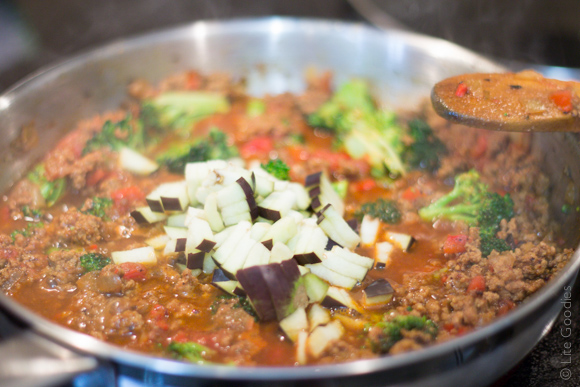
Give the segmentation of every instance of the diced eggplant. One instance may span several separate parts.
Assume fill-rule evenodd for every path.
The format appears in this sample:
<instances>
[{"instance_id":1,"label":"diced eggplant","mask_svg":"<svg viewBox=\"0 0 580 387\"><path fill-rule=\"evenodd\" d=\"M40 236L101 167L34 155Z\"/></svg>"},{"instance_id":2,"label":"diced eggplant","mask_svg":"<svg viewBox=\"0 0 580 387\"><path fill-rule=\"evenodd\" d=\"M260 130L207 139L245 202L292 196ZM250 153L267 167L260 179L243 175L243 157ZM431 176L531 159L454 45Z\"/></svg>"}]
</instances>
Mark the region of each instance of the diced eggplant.
<instances>
[{"instance_id":1,"label":"diced eggplant","mask_svg":"<svg viewBox=\"0 0 580 387\"><path fill-rule=\"evenodd\" d=\"M154 248L150 246L143 247L124 251L116 251L111 253L111 257L114 263L118 265L127 262L133 262L145 264L155 264L157 260Z\"/></svg>"},{"instance_id":2,"label":"diced eggplant","mask_svg":"<svg viewBox=\"0 0 580 387\"><path fill-rule=\"evenodd\" d=\"M332 251L326 253L326 259L323 258L322 265L330 270L331 270L344 276L352 278L361 283L368 271L368 269L348 261ZM336 246L333 250L337 250Z\"/></svg>"},{"instance_id":3,"label":"diced eggplant","mask_svg":"<svg viewBox=\"0 0 580 387\"><path fill-rule=\"evenodd\" d=\"M302 276L307 274L310 273L310 269L304 266L299 265L298 267L299 271Z\"/></svg>"},{"instance_id":4,"label":"diced eggplant","mask_svg":"<svg viewBox=\"0 0 580 387\"><path fill-rule=\"evenodd\" d=\"M216 192L216 198L218 207L220 210L232 204L237 203L242 201L246 201L246 197L244 192L242 188L239 184L231 184L224 187Z\"/></svg>"},{"instance_id":5,"label":"diced eggplant","mask_svg":"<svg viewBox=\"0 0 580 387\"><path fill-rule=\"evenodd\" d=\"M264 222L257 222L252 225L252 227L250 231L250 237L253 239L257 241L261 241L263 236L264 236L271 226L271 224Z\"/></svg>"},{"instance_id":6,"label":"diced eggplant","mask_svg":"<svg viewBox=\"0 0 580 387\"><path fill-rule=\"evenodd\" d=\"M263 175L257 173L254 175L255 183L255 188L254 190L256 195L262 197L262 198L266 197L271 194L274 190L274 181L267 177Z\"/></svg>"},{"instance_id":7,"label":"diced eggplant","mask_svg":"<svg viewBox=\"0 0 580 387\"><path fill-rule=\"evenodd\" d=\"M188 269L193 270L201 270L203 269L204 261L205 258L207 253L206 253L202 251L193 251L195 252L191 252L187 253L187 263L186 265Z\"/></svg>"},{"instance_id":8,"label":"diced eggplant","mask_svg":"<svg viewBox=\"0 0 580 387\"><path fill-rule=\"evenodd\" d=\"M384 235L386 235L386 239L402 249L406 253L412 246L415 240L411 235L401 233L393 232L388 232Z\"/></svg>"},{"instance_id":9,"label":"diced eggplant","mask_svg":"<svg viewBox=\"0 0 580 387\"><path fill-rule=\"evenodd\" d=\"M391 301L394 294L394 290L390 284L387 280L381 278L376 280L367 286L363 291L363 303L367 306L373 306L377 305L386 304Z\"/></svg>"},{"instance_id":10,"label":"diced eggplant","mask_svg":"<svg viewBox=\"0 0 580 387\"><path fill-rule=\"evenodd\" d=\"M175 254L177 249L177 240L175 239L170 239L166 244L163 251L163 255L166 256Z\"/></svg>"},{"instance_id":11,"label":"diced eggplant","mask_svg":"<svg viewBox=\"0 0 580 387\"><path fill-rule=\"evenodd\" d=\"M242 189L245 195L246 200L249 208L252 221L256 220L258 216L258 210L256 201L254 196L254 192L247 180L243 178L239 178L236 182Z\"/></svg>"},{"instance_id":12,"label":"diced eggplant","mask_svg":"<svg viewBox=\"0 0 580 387\"><path fill-rule=\"evenodd\" d=\"M207 221L208 220L204 209L202 208L193 207L189 206L187 210L186 215L185 213L184 227L188 227L193 218L197 218L202 219ZM173 216L177 216L179 215L175 215Z\"/></svg>"},{"instance_id":13,"label":"diced eggplant","mask_svg":"<svg viewBox=\"0 0 580 387\"><path fill-rule=\"evenodd\" d=\"M147 206L139 207L134 210L130 214L136 221L139 224L149 224L154 223L165 220L167 217L167 215L161 211L162 212L154 212Z\"/></svg>"},{"instance_id":14,"label":"diced eggplant","mask_svg":"<svg viewBox=\"0 0 580 387\"><path fill-rule=\"evenodd\" d=\"M310 303L320 302L325 298L329 285L319 277L312 273L308 273L303 276L303 280L307 295Z\"/></svg>"},{"instance_id":15,"label":"diced eggplant","mask_svg":"<svg viewBox=\"0 0 580 387\"><path fill-rule=\"evenodd\" d=\"M367 269L371 269L374 265L374 261L372 258L366 257L337 246L332 249L331 252L337 254L342 258L359 266L363 267Z\"/></svg>"},{"instance_id":16,"label":"diced eggplant","mask_svg":"<svg viewBox=\"0 0 580 387\"><path fill-rule=\"evenodd\" d=\"M306 364L308 359L307 352L307 345L308 333L304 331L300 331L302 332L299 332L298 337L296 343L296 359L297 363L301 365L305 365Z\"/></svg>"},{"instance_id":17,"label":"diced eggplant","mask_svg":"<svg viewBox=\"0 0 580 387\"><path fill-rule=\"evenodd\" d=\"M321 258L324 252L328 239L323 230L316 225L303 222L303 223L298 232L288 243L289 248L294 252L294 257L300 265L311 264L321 262Z\"/></svg>"},{"instance_id":18,"label":"diced eggplant","mask_svg":"<svg viewBox=\"0 0 580 387\"><path fill-rule=\"evenodd\" d=\"M236 295L234 292L238 284L238 281L232 280L227 280L229 281L212 282L211 284L215 287L223 291L228 294L232 295Z\"/></svg>"},{"instance_id":19,"label":"diced eggplant","mask_svg":"<svg viewBox=\"0 0 580 387\"><path fill-rule=\"evenodd\" d=\"M350 290L356 285L357 281L356 279L349 277L343 275L333 271L322 265L322 263L315 264L309 264L304 266L309 268L312 273L323 279L333 285L339 286Z\"/></svg>"},{"instance_id":20,"label":"diced eggplant","mask_svg":"<svg viewBox=\"0 0 580 387\"><path fill-rule=\"evenodd\" d=\"M342 337L344 333L344 329L339 321L333 321L324 326L319 326L311 332L307 341L309 353L315 358L317 358L336 341Z\"/></svg>"},{"instance_id":21,"label":"diced eggplant","mask_svg":"<svg viewBox=\"0 0 580 387\"><path fill-rule=\"evenodd\" d=\"M246 293L248 298L251 302L260 320L265 321L270 321L276 319L276 311L271 297L270 292L262 273L260 266L253 266L237 271L237 279Z\"/></svg>"},{"instance_id":22,"label":"diced eggplant","mask_svg":"<svg viewBox=\"0 0 580 387\"><path fill-rule=\"evenodd\" d=\"M279 324L281 328L285 334L291 341L296 342L298 338L299 333L303 331L305 332L308 331L309 325L308 319L304 308L301 307L296 309L293 313L289 315L280 321Z\"/></svg>"},{"instance_id":23,"label":"diced eggplant","mask_svg":"<svg viewBox=\"0 0 580 387\"><path fill-rule=\"evenodd\" d=\"M174 252L185 252L187 243L187 239L185 238L176 238L175 241L175 247Z\"/></svg>"},{"instance_id":24,"label":"diced eggplant","mask_svg":"<svg viewBox=\"0 0 580 387\"><path fill-rule=\"evenodd\" d=\"M361 223L360 230L361 244L364 246L369 246L373 245L376 241L378 233L380 226L380 220L372 217L368 215L364 215Z\"/></svg>"},{"instance_id":25,"label":"diced eggplant","mask_svg":"<svg viewBox=\"0 0 580 387\"><path fill-rule=\"evenodd\" d=\"M346 307L357 311L362 313L362 309L346 290L334 286L330 286L325 297L321 303L322 306L329 308L342 308Z\"/></svg>"},{"instance_id":26,"label":"diced eggplant","mask_svg":"<svg viewBox=\"0 0 580 387\"><path fill-rule=\"evenodd\" d=\"M256 243L252 248L248 254L248 256L244 264L244 268L260 265L264 265L269 263L270 259L270 251L261 243Z\"/></svg>"},{"instance_id":27,"label":"diced eggplant","mask_svg":"<svg viewBox=\"0 0 580 387\"><path fill-rule=\"evenodd\" d=\"M379 263L382 263L382 268L383 268L390 264L392 258L392 254L394 247L390 242L380 242L375 245L375 258L377 262L377 268L379 265Z\"/></svg>"},{"instance_id":28,"label":"diced eggplant","mask_svg":"<svg viewBox=\"0 0 580 387\"><path fill-rule=\"evenodd\" d=\"M318 173L310 175L306 178L306 182L305 186L309 193L311 199L311 206L314 211L318 211L319 210L328 204L330 204L334 207L341 217L344 215L345 207L343 201L333 187L330 181L325 173Z\"/></svg>"},{"instance_id":29,"label":"diced eggplant","mask_svg":"<svg viewBox=\"0 0 580 387\"><path fill-rule=\"evenodd\" d=\"M145 241L146 244L152 247L156 250L162 250L170 239L170 238L167 234L162 234L157 236L150 238Z\"/></svg>"},{"instance_id":30,"label":"diced eggplant","mask_svg":"<svg viewBox=\"0 0 580 387\"><path fill-rule=\"evenodd\" d=\"M293 207L296 201L296 193L289 191L275 191L262 200L258 205L258 212L261 217L275 221L276 221L285 216Z\"/></svg>"},{"instance_id":31,"label":"diced eggplant","mask_svg":"<svg viewBox=\"0 0 580 387\"><path fill-rule=\"evenodd\" d=\"M322 228L328 237L340 245L353 250L360 242L360 238L357 233L353 231L346 221L339 214L332 205L329 205L324 208L319 216L318 221L320 228Z\"/></svg>"},{"instance_id":32,"label":"diced eggplant","mask_svg":"<svg viewBox=\"0 0 580 387\"><path fill-rule=\"evenodd\" d=\"M152 211L157 212L182 212L186 210L189 204L189 197L187 193L187 187L185 181L177 181L179 182L164 183L159 186L146 197L147 202Z\"/></svg>"},{"instance_id":33,"label":"diced eggplant","mask_svg":"<svg viewBox=\"0 0 580 387\"><path fill-rule=\"evenodd\" d=\"M249 253L252 249L258 243L249 237L247 232L227 259L221 265L222 270L224 270L225 274L231 278L235 280L237 271L243 268L246 261Z\"/></svg>"},{"instance_id":34,"label":"diced eggplant","mask_svg":"<svg viewBox=\"0 0 580 387\"><path fill-rule=\"evenodd\" d=\"M186 220L187 216L187 213L179 213L181 214L176 214L168 216L166 224L169 227L187 228ZM192 207L187 207L190 208Z\"/></svg>"},{"instance_id":35,"label":"diced eggplant","mask_svg":"<svg viewBox=\"0 0 580 387\"><path fill-rule=\"evenodd\" d=\"M235 225L231 227L226 228L223 230L215 234L215 238L216 244L215 249L219 248L223 243L235 229Z\"/></svg>"},{"instance_id":36,"label":"diced eggplant","mask_svg":"<svg viewBox=\"0 0 580 387\"><path fill-rule=\"evenodd\" d=\"M273 248L273 240L271 239L266 240L261 242L269 251Z\"/></svg>"},{"instance_id":37,"label":"diced eggplant","mask_svg":"<svg viewBox=\"0 0 580 387\"><path fill-rule=\"evenodd\" d=\"M270 252L270 263L276 262L280 263L286 260L292 259L293 255L292 251L288 247L288 246L281 242L275 242Z\"/></svg>"},{"instance_id":38,"label":"diced eggplant","mask_svg":"<svg viewBox=\"0 0 580 387\"><path fill-rule=\"evenodd\" d=\"M272 240L273 244L278 242L287 243L297 232L297 225L295 220L291 217L286 217L274 222L269 229L261 239L263 241Z\"/></svg>"},{"instance_id":39,"label":"diced eggplant","mask_svg":"<svg viewBox=\"0 0 580 387\"><path fill-rule=\"evenodd\" d=\"M188 233L188 229L186 228L178 227L164 226L164 230L167 235L171 238L174 239L183 238L187 238Z\"/></svg>"},{"instance_id":40,"label":"diced eggplant","mask_svg":"<svg viewBox=\"0 0 580 387\"><path fill-rule=\"evenodd\" d=\"M288 260L281 263L276 263L259 266L259 267L268 286L276 312L277 318L279 321L295 311L296 308L308 306L308 300L304 286L302 282L296 262L292 260Z\"/></svg>"},{"instance_id":41,"label":"diced eggplant","mask_svg":"<svg viewBox=\"0 0 580 387\"><path fill-rule=\"evenodd\" d=\"M216 244L215 238L212 231L208 221L198 218L192 218L188 228L187 239L187 251L188 253L194 250L200 250L209 253L213 248Z\"/></svg>"},{"instance_id":42,"label":"diced eggplant","mask_svg":"<svg viewBox=\"0 0 580 387\"><path fill-rule=\"evenodd\" d=\"M228 223L228 218L233 218L239 215L243 214L247 214L248 221L251 221L250 210L248 204L245 199L239 201L228 205L225 207L219 209L220 213L225 225L229 226L236 223Z\"/></svg>"},{"instance_id":43,"label":"diced eggplant","mask_svg":"<svg viewBox=\"0 0 580 387\"><path fill-rule=\"evenodd\" d=\"M215 262L211 256L211 254L205 254L203 265L203 269L202 269L205 274L210 274L214 272L217 268L217 266Z\"/></svg>"},{"instance_id":44,"label":"diced eggplant","mask_svg":"<svg viewBox=\"0 0 580 387\"><path fill-rule=\"evenodd\" d=\"M331 318L329 311L321 306L321 304L315 303L311 305L307 315L310 329L310 331L314 330L317 326L325 325L330 322Z\"/></svg>"},{"instance_id":45,"label":"diced eggplant","mask_svg":"<svg viewBox=\"0 0 580 387\"><path fill-rule=\"evenodd\" d=\"M311 200L308 193L304 187L300 183L289 182L287 189L291 191L296 195L296 201L294 207L298 210L306 210L310 205Z\"/></svg>"},{"instance_id":46,"label":"diced eggplant","mask_svg":"<svg viewBox=\"0 0 580 387\"><path fill-rule=\"evenodd\" d=\"M226 262L226 261L234 252L238 248L238 244L245 238L250 240L249 235L249 231L252 225L248 222L241 222L236 225L231 227L232 230L224 241L220 245L213 254L213 257L216 261L220 265Z\"/></svg>"},{"instance_id":47,"label":"diced eggplant","mask_svg":"<svg viewBox=\"0 0 580 387\"><path fill-rule=\"evenodd\" d=\"M206 215L208 223L209 223L212 230L216 233L222 231L225 227L223 220L218 210L216 194L212 193L212 194L208 195L205 201L204 207L204 211Z\"/></svg>"},{"instance_id":48,"label":"diced eggplant","mask_svg":"<svg viewBox=\"0 0 580 387\"><path fill-rule=\"evenodd\" d=\"M229 281L231 280L225 275L225 274L222 269L216 268L213 273L212 279L212 283L218 282Z\"/></svg>"},{"instance_id":49,"label":"diced eggplant","mask_svg":"<svg viewBox=\"0 0 580 387\"><path fill-rule=\"evenodd\" d=\"M150 174L156 171L160 167L157 163L153 161L139 153L127 147L122 147L119 153L119 166L123 169L138 175L145 176Z\"/></svg>"},{"instance_id":50,"label":"diced eggplant","mask_svg":"<svg viewBox=\"0 0 580 387\"><path fill-rule=\"evenodd\" d=\"M202 182L207 176L211 170L226 168L227 166L227 162L222 160L211 160L213 161L188 163L185 167L185 178L187 183L188 195L192 204L199 203L196 197L196 193Z\"/></svg>"}]
</instances>

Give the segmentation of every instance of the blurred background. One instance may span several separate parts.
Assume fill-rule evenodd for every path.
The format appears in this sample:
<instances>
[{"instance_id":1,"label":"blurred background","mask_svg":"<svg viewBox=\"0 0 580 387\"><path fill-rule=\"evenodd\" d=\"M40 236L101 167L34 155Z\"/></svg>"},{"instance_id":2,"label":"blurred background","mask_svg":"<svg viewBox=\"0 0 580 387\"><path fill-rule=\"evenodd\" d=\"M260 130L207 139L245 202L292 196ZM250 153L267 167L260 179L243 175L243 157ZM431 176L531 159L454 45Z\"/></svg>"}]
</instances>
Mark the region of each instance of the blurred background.
<instances>
[{"instance_id":1,"label":"blurred background","mask_svg":"<svg viewBox=\"0 0 580 387\"><path fill-rule=\"evenodd\" d=\"M530 67L537 69L552 77L580 79L580 0L574 0L302 0L62 0L0 0L0 92L37 69L96 46L125 37L197 20L276 15L333 19L370 23L382 28L401 28L440 37L457 43L494 59L515 70ZM493 386L571 386L560 379L557 361L562 339L557 325L552 331L521 364ZM580 356L575 352L573 364L580 375ZM580 303L576 301L574 315L578 315ZM580 348L580 337L577 337L573 347Z\"/></svg>"},{"instance_id":2,"label":"blurred background","mask_svg":"<svg viewBox=\"0 0 580 387\"><path fill-rule=\"evenodd\" d=\"M0 91L35 69L77 52L118 38L202 19L276 15L328 18L356 21L368 21L382 28L403 28L447 39L494 58L516 69L530 65L550 65L572 67L580 67L580 0L521 0L517 1L491 0L300 0L285 1L263 0L51 0L0 0Z\"/></svg>"}]
</instances>

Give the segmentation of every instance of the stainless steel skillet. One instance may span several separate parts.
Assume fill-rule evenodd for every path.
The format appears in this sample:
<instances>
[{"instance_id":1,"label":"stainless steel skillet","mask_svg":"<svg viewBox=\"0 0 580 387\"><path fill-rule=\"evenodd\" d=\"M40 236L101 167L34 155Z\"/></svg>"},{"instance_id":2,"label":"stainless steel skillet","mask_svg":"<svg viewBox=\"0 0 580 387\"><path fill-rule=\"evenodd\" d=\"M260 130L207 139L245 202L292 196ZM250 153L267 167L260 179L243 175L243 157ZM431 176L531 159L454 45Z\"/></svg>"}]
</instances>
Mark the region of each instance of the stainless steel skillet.
<instances>
[{"instance_id":1,"label":"stainless steel skillet","mask_svg":"<svg viewBox=\"0 0 580 387\"><path fill-rule=\"evenodd\" d=\"M419 104L438 80L462 73L502 71L500 67L480 56L444 41L399 31L380 31L364 25L318 20L267 18L196 23L191 25L118 42L76 57L30 77L0 96L0 129L3 139L0 145L0 191L4 191L65 132L79 119L116 107L126 98L125 86L138 76L155 82L174 72L193 68L204 72L227 71L237 76L249 76L252 92L299 90L304 71L308 66L334 70L337 82L353 76L361 76L372 80L378 95L390 106L408 108ZM559 301L566 287L574 281L580 262L580 254L577 250L567 268L548 285L513 312L490 325L455 340L419 351L396 356L336 365L294 368L199 366L157 358L124 350L54 324L29 311L5 296L0 296L0 305L14 318L28 327L12 341L13 346L1 347L0 362L5 384L11 380L21 387L28 380L36 385L53 383L56 379L103 364L112 364L118 374L145 380L152 384L189 385L235 385L398 386L445 386L456 385L483 386L494 380L509 369L530 350L550 326L563 306ZM568 134L534 134L534 149L542 159L547 174L553 178L550 202L564 227L568 246L577 246L579 218L573 214L563 215L560 210L571 185L577 193L580 186L580 170L575 168L580 152L574 137ZM33 123L39 130L38 146L27 150L15 147L14 142L22 127ZM574 205L580 200L575 192Z\"/></svg>"}]
</instances>

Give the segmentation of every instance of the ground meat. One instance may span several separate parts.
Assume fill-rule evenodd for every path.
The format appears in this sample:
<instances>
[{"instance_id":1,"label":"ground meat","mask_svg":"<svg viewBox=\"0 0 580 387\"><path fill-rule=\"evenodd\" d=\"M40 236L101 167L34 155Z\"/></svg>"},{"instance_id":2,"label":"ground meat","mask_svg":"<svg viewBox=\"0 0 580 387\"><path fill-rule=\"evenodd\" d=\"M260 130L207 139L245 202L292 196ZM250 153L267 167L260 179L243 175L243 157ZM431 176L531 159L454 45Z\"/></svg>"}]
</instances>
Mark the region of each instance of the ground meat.
<instances>
[{"instance_id":1,"label":"ground meat","mask_svg":"<svg viewBox=\"0 0 580 387\"><path fill-rule=\"evenodd\" d=\"M22 217L21 210L22 206L27 206L31 209L37 209L43 207L45 204L45 200L40 191L39 186L24 178L15 185L8 196L7 204L14 216L19 214L18 218ZM17 211L17 214L13 213Z\"/></svg>"},{"instance_id":2,"label":"ground meat","mask_svg":"<svg viewBox=\"0 0 580 387\"><path fill-rule=\"evenodd\" d=\"M69 250L57 250L48 255L48 267L44 270L45 279L43 277L44 287L50 289L57 289L61 290L65 286L69 289L75 289L77 281L84 271L80 263L80 257L84 253L79 251Z\"/></svg>"},{"instance_id":3,"label":"ground meat","mask_svg":"<svg viewBox=\"0 0 580 387\"><path fill-rule=\"evenodd\" d=\"M85 214L74 208L71 208L54 220L54 224L56 228L56 234L61 241L65 243L71 243L75 244L86 245L101 241L106 239L105 230L103 221L99 217L89 214Z\"/></svg>"},{"instance_id":4,"label":"ground meat","mask_svg":"<svg viewBox=\"0 0 580 387\"><path fill-rule=\"evenodd\" d=\"M241 308L239 306L237 299L228 300L221 305L219 307L213 319L214 322L219 326L226 327L235 331L244 331L252 329L255 322L254 318L247 313Z\"/></svg>"},{"instance_id":5,"label":"ground meat","mask_svg":"<svg viewBox=\"0 0 580 387\"><path fill-rule=\"evenodd\" d=\"M319 361L323 364L332 364L338 362L344 362L372 358L377 356L369 349L360 347L341 339L333 343L323 353Z\"/></svg>"}]
</instances>

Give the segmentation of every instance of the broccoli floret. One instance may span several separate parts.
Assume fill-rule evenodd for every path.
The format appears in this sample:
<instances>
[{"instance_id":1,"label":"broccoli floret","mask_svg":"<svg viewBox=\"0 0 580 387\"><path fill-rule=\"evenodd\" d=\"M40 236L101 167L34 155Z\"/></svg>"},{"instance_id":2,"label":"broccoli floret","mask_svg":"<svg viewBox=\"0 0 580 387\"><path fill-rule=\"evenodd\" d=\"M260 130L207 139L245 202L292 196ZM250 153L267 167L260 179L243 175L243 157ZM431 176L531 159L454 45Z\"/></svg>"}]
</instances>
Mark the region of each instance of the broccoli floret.
<instances>
[{"instance_id":1,"label":"broccoli floret","mask_svg":"<svg viewBox=\"0 0 580 387\"><path fill-rule=\"evenodd\" d=\"M229 111L230 105L226 97L219 93L204 91L171 91L160 94L152 100L147 100L142 103L140 116L143 121L146 128L163 132L167 129L174 130L190 130L195 123L208 116L217 113L224 113Z\"/></svg>"},{"instance_id":2,"label":"broccoli floret","mask_svg":"<svg viewBox=\"0 0 580 387\"><path fill-rule=\"evenodd\" d=\"M200 364L207 364L207 361L205 359L206 356L214 354L216 352L205 346L195 342L173 342L168 345L167 349L171 355L175 358L179 360L187 360L193 363Z\"/></svg>"},{"instance_id":3,"label":"broccoli floret","mask_svg":"<svg viewBox=\"0 0 580 387\"><path fill-rule=\"evenodd\" d=\"M289 173L290 167L280 159L271 160L266 164L261 164L261 167L267 172L273 176L280 180L290 180Z\"/></svg>"},{"instance_id":4,"label":"broccoli floret","mask_svg":"<svg viewBox=\"0 0 580 387\"><path fill-rule=\"evenodd\" d=\"M101 131L94 134L92 138L86 143L82 153L84 155L101 148L108 147L113 150L117 151L124 147L128 147L137 150L143 149L145 145L145 138L142 123L142 121L133 119L129 113L122 121L114 122L108 120L104 123Z\"/></svg>"},{"instance_id":5,"label":"broccoli floret","mask_svg":"<svg viewBox=\"0 0 580 387\"><path fill-rule=\"evenodd\" d=\"M378 109L373 100L367 84L359 80L353 80L342 85L333 95L330 100L325 103L315 112L308 116L308 121L311 126L326 128L336 134L338 143L343 145L350 156L356 159L364 158L369 161L375 175L382 176L389 174L404 175L407 171L402 159L402 155L405 148L402 139L404 131L396 122L396 117L394 113Z\"/></svg>"},{"instance_id":6,"label":"broccoli floret","mask_svg":"<svg viewBox=\"0 0 580 387\"><path fill-rule=\"evenodd\" d=\"M396 316L391 322L380 322L374 325L382 330L381 334L370 340L371 347L374 352L381 353L387 353L392 347L396 343L403 338L402 330L420 330L434 338L437 335L438 329L437 325L432 321L426 318L425 316L421 317L410 315L405 316Z\"/></svg>"},{"instance_id":7,"label":"broccoli floret","mask_svg":"<svg viewBox=\"0 0 580 387\"><path fill-rule=\"evenodd\" d=\"M159 162L167 167L171 172L178 173L183 173L186 163L221 159L226 160L238 155L237 147L228 144L228 139L225 133L219 130L214 128L210 132L207 138L199 140L192 145L175 147L166 152L158 158Z\"/></svg>"},{"instance_id":8,"label":"broccoli floret","mask_svg":"<svg viewBox=\"0 0 580 387\"><path fill-rule=\"evenodd\" d=\"M256 117L260 116L264 114L266 110L266 106L263 100L257 99L252 99L248 101L246 108L246 114L250 117Z\"/></svg>"},{"instance_id":9,"label":"broccoli floret","mask_svg":"<svg viewBox=\"0 0 580 387\"><path fill-rule=\"evenodd\" d=\"M349 184L348 180L344 179L345 180L341 180L334 182L331 183L332 187L343 201L346 197L348 193Z\"/></svg>"},{"instance_id":10,"label":"broccoli floret","mask_svg":"<svg viewBox=\"0 0 580 387\"><path fill-rule=\"evenodd\" d=\"M41 210L33 208L27 205L23 205L21 209L23 216L27 218L37 219L41 217L43 214Z\"/></svg>"},{"instance_id":11,"label":"broccoli floret","mask_svg":"<svg viewBox=\"0 0 580 387\"><path fill-rule=\"evenodd\" d=\"M462 220L470 225L480 227L480 249L484 257L488 256L494 249L499 252L511 250L509 244L496 236L500 223L502 219L510 220L514 213L514 204L509 194L503 196L489 191L487 185L480 181L480 176L476 171L471 170L456 177L455 185L452 191L430 205L419 210L419 214L422 219L431 221L440 217L452 220Z\"/></svg>"},{"instance_id":12,"label":"broccoli floret","mask_svg":"<svg viewBox=\"0 0 580 387\"><path fill-rule=\"evenodd\" d=\"M11 234L12 242L15 242L17 234L18 235L22 235L27 238L33 235L34 231L34 229L44 227L44 223L42 222L29 222L26 227L26 228L19 230L14 230Z\"/></svg>"},{"instance_id":13,"label":"broccoli floret","mask_svg":"<svg viewBox=\"0 0 580 387\"><path fill-rule=\"evenodd\" d=\"M42 196L45 200L47 207L51 207L65 192L66 188L66 180L63 178L56 179L51 181L50 182L46 176L45 169L43 164L38 164L27 176L28 180L37 185Z\"/></svg>"},{"instance_id":14,"label":"broccoli floret","mask_svg":"<svg viewBox=\"0 0 580 387\"><path fill-rule=\"evenodd\" d=\"M401 218L401 213L396 202L392 200L389 200L380 198L373 202L368 202L362 205L361 207L355 214L358 218L362 218L364 215L368 215L374 218L379 219L383 222L393 224L400 222Z\"/></svg>"},{"instance_id":15,"label":"broccoli floret","mask_svg":"<svg viewBox=\"0 0 580 387\"><path fill-rule=\"evenodd\" d=\"M412 137L413 141L410 145L406 146L403 156L404 161L411 167L417 169L423 169L431 172L437 169L440 164L440 156L446 153L447 149L441 140L434 135L432 129L424 120L418 119L414 119L408 123L409 131L409 135Z\"/></svg>"},{"instance_id":16,"label":"broccoli floret","mask_svg":"<svg viewBox=\"0 0 580 387\"><path fill-rule=\"evenodd\" d=\"M93 215L101 218L105 218L106 214L106 209L110 207L113 203L112 199L108 198L100 197L94 197L92 200L92 204L90 208L84 211L82 213Z\"/></svg>"},{"instance_id":17,"label":"broccoli floret","mask_svg":"<svg viewBox=\"0 0 580 387\"><path fill-rule=\"evenodd\" d=\"M82 268L87 272L95 271L100 270L112 262L110 258L101 254L97 253L88 253L80 256L80 263Z\"/></svg>"}]
</instances>

